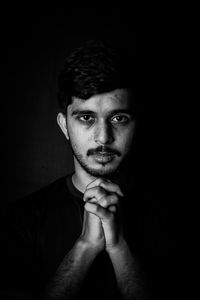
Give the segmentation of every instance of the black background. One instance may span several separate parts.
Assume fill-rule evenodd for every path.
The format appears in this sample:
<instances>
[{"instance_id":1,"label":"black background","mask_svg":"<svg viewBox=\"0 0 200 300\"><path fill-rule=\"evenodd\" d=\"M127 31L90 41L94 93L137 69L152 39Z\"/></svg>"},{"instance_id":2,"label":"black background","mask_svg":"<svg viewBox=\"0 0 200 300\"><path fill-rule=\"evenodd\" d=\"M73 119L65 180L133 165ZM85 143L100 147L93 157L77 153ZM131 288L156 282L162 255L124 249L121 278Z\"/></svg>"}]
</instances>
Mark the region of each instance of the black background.
<instances>
[{"instance_id":1,"label":"black background","mask_svg":"<svg viewBox=\"0 0 200 300\"><path fill-rule=\"evenodd\" d=\"M177 146L179 137L175 121L177 108L175 88L177 81L177 65L175 59L176 52L174 40L176 36L158 26L152 27L153 15L143 23L143 18L134 7L117 5L112 7L91 6L62 8L51 6L46 7L22 6L16 5L2 10L1 29L1 66L2 82L1 107L1 162L2 203L12 201L39 189L49 183L73 170L72 154L64 136L56 123L56 115L59 110L56 99L56 82L58 73L65 57L72 49L86 39L91 38L104 38L123 49L127 49L135 59L137 67L138 79L138 89L142 108L140 132L136 147L137 151L137 163L138 169L144 183L144 187L153 191L155 201L162 203L163 207L172 219L172 227L177 228L176 216L180 204L174 187L178 185L179 154Z\"/></svg>"},{"instance_id":2,"label":"black background","mask_svg":"<svg viewBox=\"0 0 200 300\"><path fill-rule=\"evenodd\" d=\"M12 201L40 188L58 178L73 170L72 158L71 153L64 136L61 132L56 122L56 116L59 109L56 100L56 82L58 73L65 57L72 49L86 39L91 38L103 38L119 47L129 50L139 64L140 44L140 37L138 24L134 19L134 13L127 8L117 7L111 8L91 7L68 8L48 7L48 9L32 7L27 8L18 6L5 9L2 27L2 87L4 91L1 101L2 141L2 180L5 193L4 201Z\"/></svg>"},{"instance_id":3,"label":"black background","mask_svg":"<svg viewBox=\"0 0 200 300\"><path fill-rule=\"evenodd\" d=\"M180 197L180 174L183 167L179 145L181 136L179 131L178 116L179 103L177 103L178 93L178 66L176 48L176 34L168 30L168 23L165 29L157 23L151 26L153 21L150 16L143 25L143 17L132 7L118 6L112 7L90 6L71 8L22 6L18 5L2 9L1 28L1 144L1 205L20 198L25 195L37 190L58 178L73 171L72 154L64 136L56 123L56 115L59 110L56 100L56 84L57 76L63 61L70 50L86 39L96 37L105 38L117 45L130 51L137 61L138 67L139 86L142 110L142 120L137 148L137 156L140 174L144 181L145 188L150 189L154 196L154 200L161 208L169 226L170 240L176 244L183 229L180 218L182 201ZM181 263L181 254L176 266L176 271Z\"/></svg>"},{"instance_id":4,"label":"black background","mask_svg":"<svg viewBox=\"0 0 200 300\"><path fill-rule=\"evenodd\" d=\"M1 79L2 88L1 99L1 162L2 204L12 201L39 189L49 183L73 170L73 163L70 148L56 121L56 115L59 110L56 99L56 82L58 73L65 57L72 49L88 38L104 38L123 49L127 49L135 59L137 67L138 79L138 89L142 108L140 132L136 147L137 151L137 164L139 172L144 183L144 187L153 191L155 201L162 204L164 209L169 216L173 233L178 228L176 219L180 204L180 201L177 196L178 189L174 189L179 183L179 150L178 146L180 136L176 127L177 109L175 86L177 85L177 64L175 60L176 52L174 39L176 35L164 30L157 22L153 28L153 14L145 21L134 7L117 5L112 7L91 6L62 8L51 6L46 7L22 6L17 5L2 9L1 30Z\"/></svg>"}]
</instances>

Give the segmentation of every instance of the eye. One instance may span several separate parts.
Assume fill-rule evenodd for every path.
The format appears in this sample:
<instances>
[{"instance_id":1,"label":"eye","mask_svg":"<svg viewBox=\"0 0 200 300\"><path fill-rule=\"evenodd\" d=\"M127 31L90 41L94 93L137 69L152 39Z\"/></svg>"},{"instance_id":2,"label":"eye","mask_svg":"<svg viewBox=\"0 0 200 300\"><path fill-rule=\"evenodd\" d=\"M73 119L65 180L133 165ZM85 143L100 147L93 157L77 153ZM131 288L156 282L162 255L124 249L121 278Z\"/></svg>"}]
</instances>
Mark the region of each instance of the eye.
<instances>
[{"instance_id":1,"label":"eye","mask_svg":"<svg viewBox=\"0 0 200 300\"><path fill-rule=\"evenodd\" d=\"M90 115L81 115L83 116L79 116L79 120L83 122L92 122L94 119L94 117Z\"/></svg>"},{"instance_id":2,"label":"eye","mask_svg":"<svg viewBox=\"0 0 200 300\"><path fill-rule=\"evenodd\" d=\"M118 115L113 117L112 118L112 122L115 123L119 123L119 124L123 123L127 123L129 121L129 117L125 115Z\"/></svg>"}]
</instances>

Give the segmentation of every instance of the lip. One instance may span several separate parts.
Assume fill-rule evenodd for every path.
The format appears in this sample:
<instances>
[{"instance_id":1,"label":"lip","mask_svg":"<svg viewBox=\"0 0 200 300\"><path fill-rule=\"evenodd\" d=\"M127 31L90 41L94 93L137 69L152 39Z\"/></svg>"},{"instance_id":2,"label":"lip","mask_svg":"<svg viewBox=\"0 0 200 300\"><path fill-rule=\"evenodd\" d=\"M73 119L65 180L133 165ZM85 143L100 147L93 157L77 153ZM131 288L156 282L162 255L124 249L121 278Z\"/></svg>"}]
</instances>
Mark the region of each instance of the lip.
<instances>
[{"instance_id":1,"label":"lip","mask_svg":"<svg viewBox=\"0 0 200 300\"><path fill-rule=\"evenodd\" d=\"M96 161L102 163L107 163L114 159L115 154L107 152L99 152L95 154L94 153L94 157Z\"/></svg>"},{"instance_id":2,"label":"lip","mask_svg":"<svg viewBox=\"0 0 200 300\"><path fill-rule=\"evenodd\" d=\"M98 156L98 154L108 156L115 155L113 153L105 151L101 151L96 153Z\"/></svg>"}]
</instances>

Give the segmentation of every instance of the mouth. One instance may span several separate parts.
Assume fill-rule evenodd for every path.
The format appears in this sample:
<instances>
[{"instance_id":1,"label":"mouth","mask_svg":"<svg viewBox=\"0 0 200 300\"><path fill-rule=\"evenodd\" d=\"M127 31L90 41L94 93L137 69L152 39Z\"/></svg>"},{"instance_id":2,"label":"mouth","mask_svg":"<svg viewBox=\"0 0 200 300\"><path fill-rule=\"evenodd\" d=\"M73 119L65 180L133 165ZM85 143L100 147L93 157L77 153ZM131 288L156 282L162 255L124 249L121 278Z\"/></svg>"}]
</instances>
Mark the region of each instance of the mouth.
<instances>
[{"instance_id":1,"label":"mouth","mask_svg":"<svg viewBox=\"0 0 200 300\"><path fill-rule=\"evenodd\" d=\"M94 154L93 155L94 159L98 162L103 163L107 163L113 160L115 156L115 154L114 153L102 151L103 152L98 152Z\"/></svg>"}]
</instances>

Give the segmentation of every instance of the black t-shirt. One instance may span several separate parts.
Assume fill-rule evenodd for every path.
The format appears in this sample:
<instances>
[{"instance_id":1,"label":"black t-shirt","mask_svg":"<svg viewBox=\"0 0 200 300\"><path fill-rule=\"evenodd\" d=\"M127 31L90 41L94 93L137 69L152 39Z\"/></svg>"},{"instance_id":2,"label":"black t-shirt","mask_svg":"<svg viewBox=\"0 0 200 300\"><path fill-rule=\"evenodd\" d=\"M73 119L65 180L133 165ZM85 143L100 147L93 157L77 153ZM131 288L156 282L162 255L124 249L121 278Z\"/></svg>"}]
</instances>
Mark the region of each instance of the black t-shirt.
<instances>
[{"instance_id":1,"label":"black t-shirt","mask_svg":"<svg viewBox=\"0 0 200 300\"><path fill-rule=\"evenodd\" d=\"M84 204L83 199L83 194L75 188L70 175L59 179L41 190L11 204L5 214L3 225L2 243L1 250L1 272L3 275L2 285L2 290L24 290L36 292L42 291L46 285L53 276L65 256L72 248L81 233L82 228ZM123 200L122 208L124 221L124 231L129 244L132 250L146 272L153 284L156 269L159 264L160 254L167 245L161 245L163 240L163 232L155 235L154 229L151 225L155 223L155 219L151 215L148 205L149 202L140 195L140 191L137 192L132 184L131 190ZM113 268L107 253L104 250L94 261L88 273L85 283L84 288L81 293L81 298L86 297L89 299L118 299L118 290Z\"/></svg>"},{"instance_id":2,"label":"black t-shirt","mask_svg":"<svg viewBox=\"0 0 200 300\"><path fill-rule=\"evenodd\" d=\"M53 276L65 256L72 248L81 233L82 227L84 203L82 193L75 188L71 180L71 176L67 176L59 179L41 190L11 204L5 214L3 225L3 233L1 255L1 272L3 275L2 290L25 291L30 291L36 293L42 291L46 285ZM117 287L113 270L110 260L106 252L102 252L95 260L90 270L86 279L84 288L81 292L81 299L84 294L90 299L112 299L116 299Z\"/></svg>"}]
</instances>

